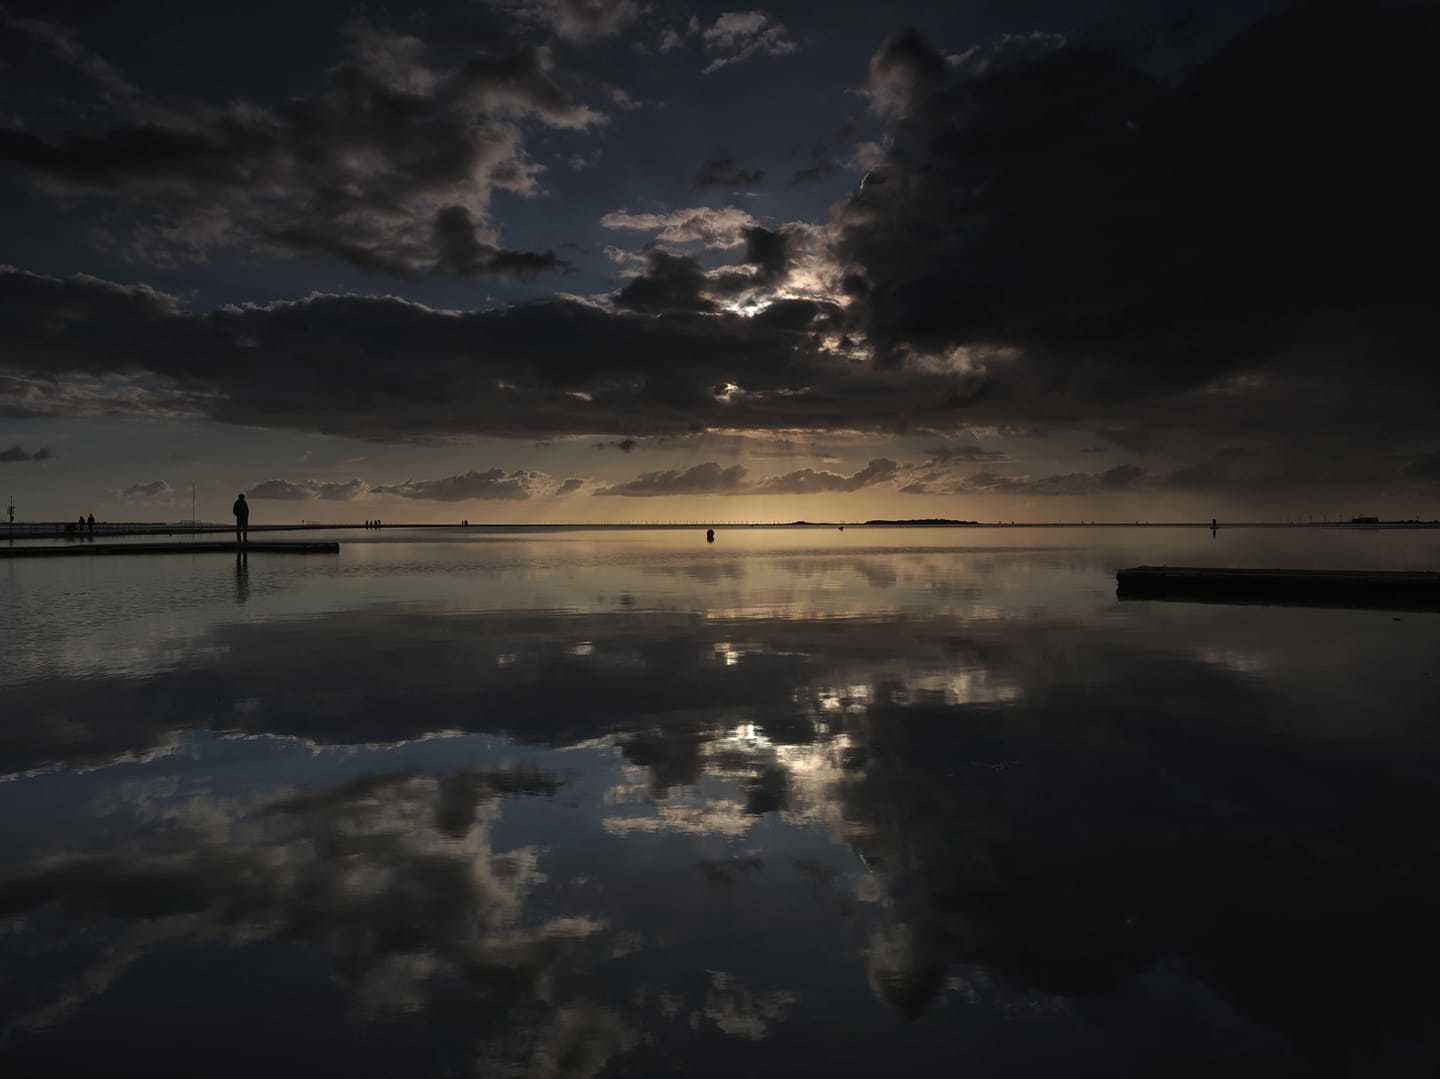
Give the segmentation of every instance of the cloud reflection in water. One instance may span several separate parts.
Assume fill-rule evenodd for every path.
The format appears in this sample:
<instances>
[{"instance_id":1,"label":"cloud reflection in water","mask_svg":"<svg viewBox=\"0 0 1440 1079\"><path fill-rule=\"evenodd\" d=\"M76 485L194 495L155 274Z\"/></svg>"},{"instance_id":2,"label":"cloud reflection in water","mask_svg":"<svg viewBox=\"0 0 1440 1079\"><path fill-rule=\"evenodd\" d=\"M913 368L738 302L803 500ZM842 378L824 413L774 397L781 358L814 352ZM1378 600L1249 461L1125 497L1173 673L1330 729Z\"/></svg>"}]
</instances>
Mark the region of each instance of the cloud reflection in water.
<instances>
[{"instance_id":1,"label":"cloud reflection in water","mask_svg":"<svg viewBox=\"0 0 1440 1079\"><path fill-rule=\"evenodd\" d=\"M162 663L81 678L35 676L6 687L11 716L0 737L11 819L63 781L92 793L61 838L38 836L4 864L0 900L12 944L87 925L91 932L50 954L42 994L0 981L8 1041L36 1052L171 952L227 950L238 970L269 948L320 953L349 1012L380 1031L423 1020L486 1073L593 1075L610 1068L723 1070L771 1065L804 1046L830 1071L873 1072L899 1051L949 1055L988 1045L998 1074L1022 1074L1078 1059L1100 1070L1156 1070L1182 1045L1195 1067L1296 1075L1361 1046L1429 1061L1430 974L1440 946L1430 915L1440 895L1435 845L1411 827L1440 808L1435 736L1420 722L1437 703L1434 661L1419 638L1360 612L1126 609L1127 623L1078 601L1048 611L1007 598L1013 565L934 589L930 604L850 616L845 608L758 618L742 590L775 567L738 574L676 576L700 592L689 608L644 593L622 610L444 612L377 604L282 621L215 621ZM866 587L914 591L914 558L855 575L849 555L831 568ZM698 598L711 586L742 589L710 610ZM984 617L966 617L948 605L961 592Z\"/></svg>"}]
</instances>

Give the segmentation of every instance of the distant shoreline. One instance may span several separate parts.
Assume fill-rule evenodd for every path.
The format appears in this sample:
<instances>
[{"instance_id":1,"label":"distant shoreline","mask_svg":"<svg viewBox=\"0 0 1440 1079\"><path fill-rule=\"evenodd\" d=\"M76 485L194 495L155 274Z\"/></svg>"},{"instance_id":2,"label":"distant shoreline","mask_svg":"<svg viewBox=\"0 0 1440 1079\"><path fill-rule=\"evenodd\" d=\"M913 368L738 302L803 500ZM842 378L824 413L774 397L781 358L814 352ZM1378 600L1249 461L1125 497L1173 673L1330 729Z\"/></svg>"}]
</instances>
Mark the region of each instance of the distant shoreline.
<instances>
[{"instance_id":1,"label":"distant shoreline","mask_svg":"<svg viewBox=\"0 0 1440 1079\"><path fill-rule=\"evenodd\" d=\"M249 532L350 531L377 531L419 529L476 532L657 531L793 529L797 530L882 529L993 529L1128 528L1211 529L1210 521L1095 521L987 522L937 518L819 522L804 521L731 523L708 520L689 522L537 523L515 522L462 524L458 522L387 523L377 526L356 522L250 524ZM145 522L97 522L94 534L65 531L63 522L16 522L12 529L0 521L0 540L68 539L79 544L98 537L206 535L233 532L233 524ZM1349 521L1304 522L1220 521L1217 526L1220 531L1238 528L1296 529L1333 529L1371 531L1440 529L1440 521L1401 520L1357 523Z\"/></svg>"}]
</instances>

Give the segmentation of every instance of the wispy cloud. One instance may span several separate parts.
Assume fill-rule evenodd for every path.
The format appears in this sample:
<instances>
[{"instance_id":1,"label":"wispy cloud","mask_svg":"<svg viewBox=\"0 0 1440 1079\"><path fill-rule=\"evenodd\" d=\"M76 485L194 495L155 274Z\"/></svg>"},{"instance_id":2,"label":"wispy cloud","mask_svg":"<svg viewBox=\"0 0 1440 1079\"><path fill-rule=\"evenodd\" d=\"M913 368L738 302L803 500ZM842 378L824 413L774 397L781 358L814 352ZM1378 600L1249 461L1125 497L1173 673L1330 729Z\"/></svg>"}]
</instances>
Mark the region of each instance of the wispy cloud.
<instances>
[{"instance_id":1,"label":"wispy cloud","mask_svg":"<svg viewBox=\"0 0 1440 1079\"><path fill-rule=\"evenodd\" d=\"M662 213L647 212L633 213L626 210L611 211L600 218L600 225L605 229L653 232L658 242L680 245L698 243L710 248L731 249L744 246L743 230L758 223L748 212L734 207L696 207L679 209Z\"/></svg>"},{"instance_id":2,"label":"wispy cloud","mask_svg":"<svg viewBox=\"0 0 1440 1079\"><path fill-rule=\"evenodd\" d=\"M293 480L271 479L252 486L247 492L249 498L264 500L296 500L317 499L331 501L349 501L364 497L369 493L368 486L358 478L345 481L328 481L312 479Z\"/></svg>"},{"instance_id":3,"label":"wispy cloud","mask_svg":"<svg viewBox=\"0 0 1440 1079\"><path fill-rule=\"evenodd\" d=\"M799 45L790 37L787 28L763 11L752 10L740 12L727 12L718 17L712 24L701 31L700 37L705 53L711 58L702 73L709 75L726 67L739 64L758 56L782 57L799 51Z\"/></svg>"},{"instance_id":4,"label":"wispy cloud","mask_svg":"<svg viewBox=\"0 0 1440 1079\"><path fill-rule=\"evenodd\" d=\"M804 495L849 492L891 482L901 473L901 467L896 462L884 458L871 460L864 468L849 475L806 468L751 481L746 466L737 464L726 467L716 462L707 462L683 469L646 472L629 481L602 488L593 493L600 496L653 497L680 495Z\"/></svg>"},{"instance_id":5,"label":"wispy cloud","mask_svg":"<svg viewBox=\"0 0 1440 1079\"><path fill-rule=\"evenodd\" d=\"M121 498L131 500L142 500L165 499L173 495L173 489L167 481L161 480L136 483L122 489L118 493Z\"/></svg>"}]
</instances>

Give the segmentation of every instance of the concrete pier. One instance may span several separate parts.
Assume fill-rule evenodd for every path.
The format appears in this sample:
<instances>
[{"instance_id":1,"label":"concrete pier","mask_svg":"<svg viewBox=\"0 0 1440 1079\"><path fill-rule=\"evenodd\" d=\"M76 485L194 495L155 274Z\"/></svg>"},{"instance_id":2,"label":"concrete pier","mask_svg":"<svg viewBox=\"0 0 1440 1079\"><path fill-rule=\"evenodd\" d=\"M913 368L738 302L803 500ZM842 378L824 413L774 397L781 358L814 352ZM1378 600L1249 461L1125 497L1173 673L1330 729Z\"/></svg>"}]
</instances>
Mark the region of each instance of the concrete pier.
<instances>
[{"instance_id":1,"label":"concrete pier","mask_svg":"<svg viewBox=\"0 0 1440 1079\"><path fill-rule=\"evenodd\" d=\"M1167 598L1223 602L1261 602L1369 607L1380 609L1440 610L1440 573L1407 571L1361 571L1250 569L1201 567L1139 566L1117 572L1117 595L1123 598Z\"/></svg>"},{"instance_id":2,"label":"concrete pier","mask_svg":"<svg viewBox=\"0 0 1440 1079\"><path fill-rule=\"evenodd\" d=\"M53 557L95 555L111 555L241 553L335 554L339 552L339 543L332 541L254 541L244 544L228 541L178 541L122 543L99 543L78 541L62 545L30 545L0 546L0 558Z\"/></svg>"}]
</instances>

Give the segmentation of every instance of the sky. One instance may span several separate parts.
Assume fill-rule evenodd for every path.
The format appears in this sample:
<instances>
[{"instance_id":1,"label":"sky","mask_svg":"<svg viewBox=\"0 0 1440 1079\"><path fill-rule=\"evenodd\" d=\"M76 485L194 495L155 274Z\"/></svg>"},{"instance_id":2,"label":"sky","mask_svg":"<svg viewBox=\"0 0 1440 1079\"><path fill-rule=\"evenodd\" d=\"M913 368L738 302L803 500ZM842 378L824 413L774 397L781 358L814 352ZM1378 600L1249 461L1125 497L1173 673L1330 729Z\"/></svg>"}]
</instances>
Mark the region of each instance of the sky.
<instances>
[{"instance_id":1,"label":"sky","mask_svg":"<svg viewBox=\"0 0 1440 1079\"><path fill-rule=\"evenodd\" d=\"M166 520L227 517L236 491L247 491L254 521L824 521L935 517L994 521L1440 517L1434 102L1440 99L1440 13L1419 1L1097 0L741 6L637 0L469 0L415 5L259 2L198 14L190 3L2 2L0 17L0 499L15 499L17 520Z\"/></svg>"}]
</instances>

